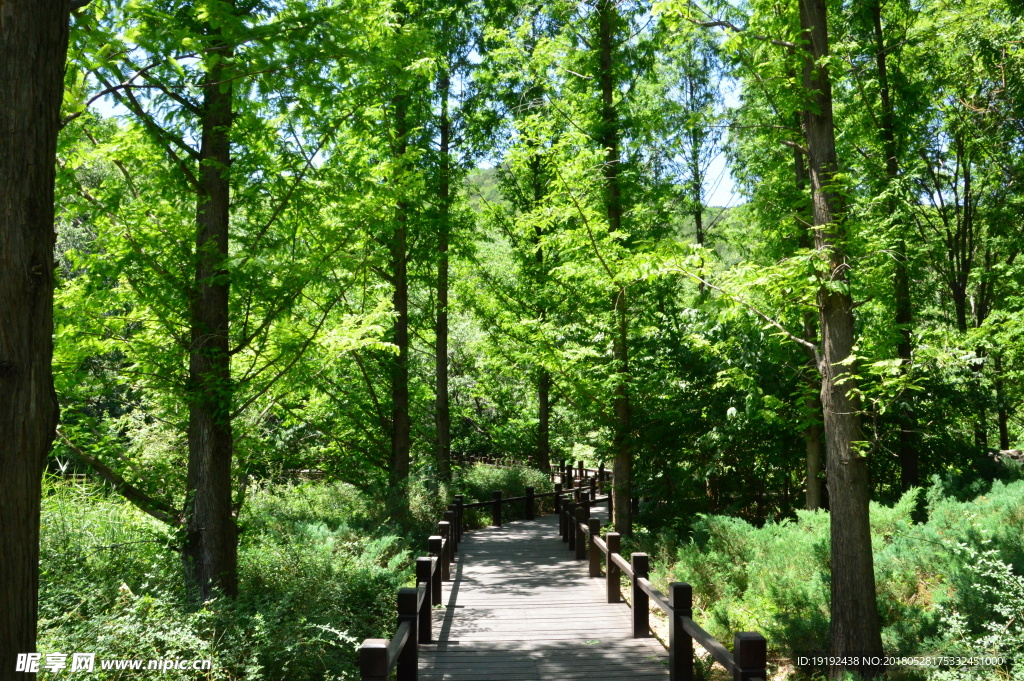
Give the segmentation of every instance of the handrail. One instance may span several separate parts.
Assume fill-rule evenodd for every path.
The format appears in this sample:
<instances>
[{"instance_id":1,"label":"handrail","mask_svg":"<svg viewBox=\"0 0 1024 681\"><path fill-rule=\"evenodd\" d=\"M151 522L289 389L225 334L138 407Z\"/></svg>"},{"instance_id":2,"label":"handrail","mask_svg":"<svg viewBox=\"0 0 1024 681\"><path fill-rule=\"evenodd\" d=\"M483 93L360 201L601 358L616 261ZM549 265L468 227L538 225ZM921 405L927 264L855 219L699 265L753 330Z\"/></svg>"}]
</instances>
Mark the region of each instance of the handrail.
<instances>
[{"instance_id":1,"label":"handrail","mask_svg":"<svg viewBox=\"0 0 1024 681\"><path fill-rule=\"evenodd\" d=\"M630 581L633 638L651 637L649 617L651 601L669 617L668 641L670 681L689 681L693 678L694 640L738 681L764 681L767 677L767 650L765 638L757 632L738 632L734 634L734 649L732 653L692 619L692 586L682 582L670 583L668 596L657 589L649 579L649 559L646 553L632 553L628 561L620 553L621 539L619 533L609 532L600 537L600 521L589 517L592 501L579 498L575 501L567 501L560 505L560 534L578 559L589 558L589 575L593 578L601 577L601 558L604 557L607 603L620 602L621 576L626 576ZM611 497L606 498L611 506Z\"/></svg>"},{"instance_id":2,"label":"handrail","mask_svg":"<svg viewBox=\"0 0 1024 681\"><path fill-rule=\"evenodd\" d=\"M719 641L690 618L682 616L682 624L687 633L717 661L730 673L734 673L739 667L737 666L733 656Z\"/></svg>"},{"instance_id":3,"label":"handrail","mask_svg":"<svg viewBox=\"0 0 1024 681\"><path fill-rule=\"evenodd\" d=\"M394 670L398 681L414 681L417 676L419 643L432 643L432 607L442 603L442 583L451 579L450 566L454 561L462 535L464 499L463 495L456 495L455 500L442 515L443 519L437 523L438 534L430 536L426 542L429 555L415 558L415 588L401 588L398 592L398 620L395 635L390 639L365 639L360 648L360 677L362 681L386 681Z\"/></svg>"},{"instance_id":4,"label":"handrail","mask_svg":"<svg viewBox=\"0 0 1024 681\"><path fill-rule=\"evenodd\" d=\"M650 581L646 578L637 578L637 585L649 596L662 611L669 615L673 612L668 599L660 590L656 589Z\"/></svg>"},{"instance_id":5,"label":"handrail","mask_svg":"<svg viewBox=\"0 0 1024 681\"><path fill-rule=\"evenodd\" d=\"M412 627L410 621L404 621L399 626L394 637L391 640L388 647L387 664L387 674L389 674L395 669L400 655L403 651L408 640Z\"/></svg>"},{"instance_id":6,"label":"handrail","mask_svg":"<svg viewBox=\"0 0 1024 681\"><path fill-rule=\"evenodd\" d=\"M617 565L624 575L631 579L634 577L633 571L629 562L627 562L620 554L616 553L611 556L614 563Z\"/></svg>"}]
</instances>

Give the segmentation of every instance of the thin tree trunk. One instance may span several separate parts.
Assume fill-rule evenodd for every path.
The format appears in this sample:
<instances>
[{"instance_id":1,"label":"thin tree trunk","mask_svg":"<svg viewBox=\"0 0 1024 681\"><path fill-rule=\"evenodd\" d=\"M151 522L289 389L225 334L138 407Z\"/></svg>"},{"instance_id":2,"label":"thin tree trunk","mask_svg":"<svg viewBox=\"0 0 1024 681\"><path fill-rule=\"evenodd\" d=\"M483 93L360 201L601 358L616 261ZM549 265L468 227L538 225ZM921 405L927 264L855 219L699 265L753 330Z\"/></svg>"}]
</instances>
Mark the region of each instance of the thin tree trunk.
<instances>
[{"instance_id":1,"label":"thin tree trunk","mask_svg":"<svg viewBox=\"0 0 1024 681\"><path fill-rule=\"evenodd\" d=\"M999 436L999 448L1007 451L1010 447L1008 427L1008 411L1006 402L1003 375L1002 352L993 352L994 385L996 394L997 417Z\"/></svg>"},{"instance_id":2,"label":"thin tree trunk","mask_svg":"<svg viewBox=\"0 0 1024 681\"><path fill-rule=\"evenodd\" d=\"M841 215L841 197L834 187L838 170L832 112L831 82L826 64L828 53L827 9L824 0L800 0L801 25L808 39L809 58L804 64L804 85L814 105L804 114L814 210L815 248L829 261L829 280L819 288L818 297L822 355L819 367L822 377L821 397L823 408L831 524L831 654L835 656L882 655L880 621L877 608L869 518L869 491L867 461L854 447L861 438L856 386L848 366L841 364L851 354L855 337L852 299L847 274L849 264L843 251L845 238ZM839 679L847 668L872 678L882 671L881 665L832 665L829 678Z\"/></svg>"},{"instance_id":3,"label":"thin tree trunk","mask_svg":"<svg viewBox=\"0 0 1024 681\"><path fill-rule=\"evenodd\" d=\"M809 422L804 428L806 481L805 494L806 510L816 510L823 507L823 482L821 474L823 463L823 445L821 425L817 421L822 412L820 395L815 394L805 397L804 410ZM813 215L808 204L801 197L801 203L797 207L798 244L800 248L813 248L814 244L810 226L813 221ZM806 160L802 151L798 148L793 150L795 185L802 195L806 195L808 184ZM803 314L804 339L816 343L817 335L817 321L813 312L808 311ZM809 387L820 383L816 359L813 352L808 352L807 363ZM795 123L798 128L802 126L801 114L797 113Z\"/></svg>"},{"instance_id":4,"label":"thin tree trunk","mask_svg":"<svg viewBox=\"0 0 1024 681\"><path fill-rule=\"evenodd\" d=\"M974 430L975 446L981 450L987 450L989 446L988 431L988 422L987 397L984 390L983 362L987 354L985 346L977 346L976 351L977 361L973 364L972 369L981 397L978 406L977 419Z\"/></svg>"},{"instance_id":5,"label":"thin tree trunk","mask_svg":"<svg viewBox=\"0 0 1024 681\"><path fill-rule=\"evenodd\" d=\"M538 433L535 463L541 471L550 471L550 402L551 374L541 365L538 377ZM532 157L530 165L532 190L533 188L532 207L535 211L540 208L545 191L542 175L542 159L538 153ZM542 227L538 226L535 229L535 254L537 286L540 297L544 300L543 290L547 280L547 273L542 239L543 235ZM546 304L542 303L539 317L546 320L547 312Z\"/></svg>"},{"instance_id":6,"label":"thin tree trunk","mask_svg":"<svg viewBox=\"0 0 1024 681\"><path fill-rule=\"evenodd\" d=\"M398 355L392 360L391 369L392 416L392 458L390 476L393 485L399 485L407 480L410 470L411 429L409 413L409 382L408 359L409 355L407 253L408 227L408 204L403 196L396 202L394 231L390 244L394 312L393 341L398 350ZM393 98L395 119L393 156L396 164L396 176L404 174L405 157L407 150L407 99L400 93ZM395 186L400 188L404 185L398 177Z\"/></svg>"},{"instance_id":7,"label":"thin tree trunk","mask_svg":"<svg viewBox=\"0 0 1024 681\"><path fill-rule=\"evenodd\" d=\"M542 367L539 372L538 385L538 437L536 457L536 466L543 471L550 471L550 395L551 377L549 372Z\"/></svg>"},{"instance_id":8,"label":"thin tree trunk","mask_svg":"<svg viewBox=\"0 0 1024 681\"><path fill-rule=\"evenodd\" d=\"M881 120L881 130L886 158L887 185L891 188L899 173L896 142L895 115L888 78L887 59L881 20L881 0L873 0L871 6L875 43L876 66L878 75L882 113ZM897 345L897 353L904 376L909 372L912 359L912 337L913 315L905 240L902 236L902 230L897 229L898 234L893 249L895 255L893 280L896 324L901 338ZM901 397L905 402L898 412L900 429L899 438L899 457L901 468L901 489L905 491L919 484L918 457L915 440L917 425L916 417L911 401L913 396L905 392ZM897 211L896 198L890 194L888 201L888 211L890 215Z\"/></svg>"},{"instance_id":9,"label":"thin tree trunk","mask_svg":"<svg viewBox=\"0 0 1024 681\"><path fill-rule=\"evenodd\" d=\"M690 171L692 176L691 185L691 195L693 215L695 227L695 237L697 245L702 249L705 243L705 233L703 221L703 179L700 166L698 136L698 131L694 130L691 134L691 148L692 156L690 160L691 167ZM698 266L698 273L702 280L698 284L699 299L703 299L706 291L703 254L701 254ZM691 102L694 98L691 83Z\"/></svg>"},{"instance_id":10,"label":"thin tree trunk","mask_svg":"<svg viewBox=\"0 0 1024 681\"><path fill-rule=\"evenodd\" d=\"M217 57L208 70L203 88L204 99L201 126L199 189L197 200L196 268L190 311L191 339L190 351L189 458L186 494L186 534L183 554L188 577L198 596L204 600L217 592L230 596L237 595L237 529L232 513L232 474L233 439L231 419L232 401L228 328L229 322L229 278L226 263L228 255L230 196L230 134L232 119L232 93L228 64L234 52L231 46L224 42L218 28L210 28L214 38L208 53Z\"/></svg>"},{"instance_id":11,"label":"thin tree trunk","mask_svg":"<svg viewBox=\"0 0 1024 681\"><path fill-rule=\"evenodd\" d=\"M629 536L632 532L632 453L630 444L631 410L628 390L629 368L628 337L629 325L626 287L621 286L613 296L613 308L616 327L613 352L616 372L618 377L614 400L613 469L615 480L613 491L614 521L616 531ZM602 95L601 139L606 152L604 167L606 215L610 232L620 232L622 220L622 202L618 176L619 162L619 122L614 102L615 82L613 67L614 39L618 21L616 6L613 0L600 0L597 10L599 15L599 70L598 79Z\"/></svg>"},{"instance_id":12,"label":"thin tree trunk","mask_svg":"<svg viewBox=\"0 0 1024 681\"><path fill-rule=\"evenodd\" d=\"M821 395L812 393L804 398L804 411L810 420L804 429L806 472L806 510L815 510L823 508L824 502L822 473L824 457L824 451L821 425L816 420L822 413ZM817 338L817 326L814 314L810 312L804 315L804 338L812 341ZM808 362L808 369L812 376L817 376L818 368L812 355Z\"/></svg>"},{"instance_id":13,"label":"thin tree trunk","mask_svg":"<svg viewBox=\"0 0 1024 681\"><path fill-rule=\"evenodd\" d=\"M439 91L441 102L440 139L440 161L439 196L440 212L438 230L437 314L435 336L437 463L439 475L443 480L451 479L451 451L450 412L448 382L448 343L449 265L450 213L450 127L448 104L450 77L445 71L440 80Z\"/></svg>"},{"instance_id":14,"label":"thin tree trunk","mask_svg":"<svg viewBox=\"0 0 1024 681\"><path fill-rule=\"evenodd\" d=\"M31 2L0 3L0 232L0 370L0 681L35 679L35 675L15 671L17 654L36 651L41 480L59 416L51 369L53 349L54 169L59 112L68 39L69 3L65 0L39 0Z\"/></svg>"}]
</instances>

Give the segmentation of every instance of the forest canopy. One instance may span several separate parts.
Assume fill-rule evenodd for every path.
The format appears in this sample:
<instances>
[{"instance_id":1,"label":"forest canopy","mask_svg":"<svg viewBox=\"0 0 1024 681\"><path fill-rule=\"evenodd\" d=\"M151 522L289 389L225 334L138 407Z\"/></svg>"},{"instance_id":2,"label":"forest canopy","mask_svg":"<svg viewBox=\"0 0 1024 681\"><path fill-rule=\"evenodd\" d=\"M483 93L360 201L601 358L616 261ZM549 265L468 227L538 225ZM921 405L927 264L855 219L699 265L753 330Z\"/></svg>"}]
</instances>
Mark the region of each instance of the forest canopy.
<instances>
[{"instance_id":1,"label":"forest canopy","mask_svg":"<svg viewBox=\"0 0 1024 681\"><path fill-rule=\"evenodd\" d=\"M832 650L883 651L869 504L896 504L918 523L929 519L921 486L967 502L999 479L1012 480L1024 433L1024 302L1021 298L1024 190L1024 31L1018 5L981 0L634 1L364 0L94 0L73 5L62 83L52 74L55 146L37 145L57 165L50 189L55 233L53 264L32 255L33 277L52 272L52 378L56 398L27 451L46 451L49 473L87 475L148 516L184 560L180 588L191 603L237 595L256 558L238 537L248 503L275 504L267 486L313 476L355 498L385 500L400 533L430 494L439 502L470 475L469 457L500 456L546 472L563 460L613 471L614 527L638 539L662 531L684 536L726 514L760 527L818 509L829 510ZM356 561L351 570L392 587L391 579ZM45 325L35 329L26 347L48 347ZM394 537L383 535L378 553L389 561ZM37 521L40 491L24 496ZM37 487L43 469L25 464Z\"/></svg>"}]
</instances>

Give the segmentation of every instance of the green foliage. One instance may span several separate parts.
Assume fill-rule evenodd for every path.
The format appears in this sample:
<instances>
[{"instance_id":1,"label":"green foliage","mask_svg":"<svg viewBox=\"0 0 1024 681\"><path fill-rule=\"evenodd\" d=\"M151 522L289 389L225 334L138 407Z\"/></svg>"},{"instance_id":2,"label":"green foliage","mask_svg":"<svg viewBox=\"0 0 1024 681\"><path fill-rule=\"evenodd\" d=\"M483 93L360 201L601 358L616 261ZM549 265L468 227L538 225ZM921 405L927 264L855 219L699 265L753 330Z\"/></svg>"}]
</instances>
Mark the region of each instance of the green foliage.
<instances>
[{"instance_id":1,"label":"green foliage","mask_svg":"<svg viewBox=\"0 0 1024 681\"><path fill-rule=\"evenodd\" d=\"M357 679L356 650L362 638L389 636L393 626L395 592L411 578L411 559L404 540L372 522L378 506L350 486L313 484L280 487L268 486L254 490L239 522L244 529L239 550L240 594L236 600L218 598L196 607L187 604L174 537L161 525L102 488L49 481L43 507L39 650L46 652L95 652L98 659L212 659L212 672L194 678L231 679ZM96 678L149 678L134 672L97 672Z\"/></svg>"},{"instance_id":2,"label":"green foliage","mask_svg":"<svg viewBox=\"0 0 1024 681\"><path fill-rule=\"evenodd\" d=\"M980 632L976 623L969 622L967 616L953 606L944 609L943 623L945 630L939 642L950 655L968 658L984 657L989 659L977 664L951 665L951 669L939 671L931 677L935 681L979 681L993 678L993 674L1014 681L1024 678L1021 657L1024 653L1024 577L1021 572L999 558L998 549L979 549L961 542L953 548L963 560L965 572L971 576L969 590L991 603L993 618L984 623Z\"/></svg>"},{"instance_id":3,"label":"green foliage","mask_svg":"<svg viewBox=\"0 0 1024 681\"><path fill-rule=\"evenodd\" d=\"M871 524L878 606L882 618L884 650L893 655L957 655L973 649L973 655L1002 653L1011 659L1020 646L1020 629L1014 618L1020 607L1019 576L1024 570L1024 482L995 483L987 493L967 502L944 496L937 484L928 491L928 522L914 524L913 515L919 490L911 490L893 507L871 503ZM759 527L733 517L701 515L694 522L690 541L680 545L678 537L667 533L647 539L655 562L655 578L663 584L684 580L692 585L699 623L725 642L737 631L759 631L768 638L770 647L785 657L829 650L830 549L828 512L798 511L796 520L773 521ZM921 670L905 669L899 673L912 676Z\"/></svg>"},{"instance_id":4,"label":"green foliage","mask_svg":"<svg viewBox=\"0 0 1024 681\"><path fill-rule=\"evenodd\" d=\"M501 491L503 498L517 497L525 495L527 487L532 486L536 495L554 490L549 477L538 470L526 467L512 467L508 468L482 464L470 466L453 482L454 488L464 495L466 503L492 500L494 491ZM487 526L490 522L490 508L486 507L482 509L470 509L467 513L467 523L479 527ZM513 520L525 517L521 503L503 504L503 519ZM550 499L538 500L536 502L537 513L554 507Z\"/></svg>"}]
</instances>

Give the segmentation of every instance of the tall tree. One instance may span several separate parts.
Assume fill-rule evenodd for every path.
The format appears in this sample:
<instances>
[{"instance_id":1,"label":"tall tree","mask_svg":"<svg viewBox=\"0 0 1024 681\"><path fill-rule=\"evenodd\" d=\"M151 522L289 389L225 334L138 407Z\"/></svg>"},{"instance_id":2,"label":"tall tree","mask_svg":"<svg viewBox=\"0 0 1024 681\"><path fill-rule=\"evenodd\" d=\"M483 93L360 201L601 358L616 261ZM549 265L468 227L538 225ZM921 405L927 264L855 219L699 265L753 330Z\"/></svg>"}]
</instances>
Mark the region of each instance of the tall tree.
<instances>
[{"instance_id":1,"label":"tall tree","mask_svg":"<svg viewBox=\"0 0 1024 681\"><path fill-rule=\"evenodd\" d=\"M855 379L849 364L855 341L853 302L849 286L849 267L842 199L839 185L831 81L828 67L829 39L825 0L800 0L801 25L806 34L808 57L804 63L804 88L812 103L804 117L814 214L815 246L821 258L822 271L818 297L821 356L819 361L830 507L831 549L831 654L839 657L848 656L857 663L831 665L829 678L840 679L849 667L863 675L876 676L883 667L859 662L869 656L882 656L881 627L877 606L869 516L870 489L866 456L859 448L862 439Z\"/></svg>"},{"instance_id":2,"label":"tall tree","mask_svg":"<svg viewBox=\"0 0 1024 681\"><path fill-rule=\"evenodd\" d=\"M887 196L886 207L889 215L904 215L897 204L896 185L900 170L894 99L889 76L889 55L893 48L886 46L882 20L882 2L873 0L867 4L871 19L881 112L879 132L883 143ZM905 223L895 226L893 286L895 309L899 337L897 352L904 377L910 370L912 361L913 317L907 247L905 237ZM901 476L901 487L904 491L919 484L918 453L915 438L917 423L910 395L905 392L901 397L903 404L899 411L899 453Z\"/></svg>"},{"instance_id":3,"label":"tall tree","mask_svg":"<svg viewBox=\"0 0 1024 681\"><path fill-rule=\"evenodd\" d=\"M0 300L0 433L0 680L35 678L16 671L16 654L36 651L41 479L59 415L51 367L53 353L54 185L56 148L71 4L68 0L0 3L0 180Z\"/></svg>"},{"instance_id":4,"label":"tall tree","mask_svg":"<svg viewBox=\"0 0 1024 681\"><path fill-rule=\"evenodd\" d=\"M598 138L606 153L603 167L605 215L610 233L622 232L623 200L620 178L620 123L616 99L618 46L621 41L619 12L615 0L599 0L597 7L597 23L596 48L598 52L597 83L600 91L601 103ZM631 411L629 389L629 303L627 286L621 282L611 296L615 322L613 349L616 378L613 404L614 422L612 443L614 484L612 492L614 499L614 524L618 532L632 535L632 482Z\"/></svg>"},{"instance_id":5,"label":"tall tree","mask_svg":"<svg viewBox=\"0 0 1024 681\"><path fill-rule=\"evenodd\" d=\"M411 426L409 406L409 283L408 272L410 216L412 208L406 195L411 163L408 157L410 128L409 118L410 96L404 58L399 56L394 67L390 105L390 149L393 172L392 183L397 195L394 206L388 245L390 257L388 275L393 288L392 299L394 314L392 340L397 353L391 360L390 378L391 402L391 454L390 477L393 486L404 483L410 474ZM398 20L395 29L398 45L406 36L410 9L397 2L395 9Z\"/></svg>"},{"instance_id":6,"label":"tall tree","mask_svg":"<svg viewBox=\"0 0 1024 681\"><path fill-rule=\"evenodd\" d=\"M231 138L234 46L224 27L231 29L235 12L234 0L225 0L211 7L212 18L205 27L207 39L200 123L200 143L198 161L195 258L196 262L190 313L189 377L190 389L188 440L189 456L185 514L185 546L186 568L204 600L218 590L231 597L237 594L237 530L232 512L233 500L232 462L234 450L231 418L233 406L229 340L229 296L230 278L227 261L229 255Z\"/></svg>"},{"instance_id":7,"label":"tall tree","mask_svg":"<svg viewBox=\"0 0 1024 681\"><path fill-rule=\"evenodd\" d=\"M326 10L311 17L305 5L278 8L270 27L261 22L268 17L253 9L243 19L233 0L214 0L198 8L188 4L130 5L122 12L96 18L95 36L123 48L84 61L103 89L89 100L109 94L129 115L117 134L132 142L111 151L126 192L117 196L112 181L89 197L105 230L102 253L90 262L103 277L125 282L134 295L111 305L151 311L116 335L132 348L128 355L148 381L142 386L149 404L175 403L161 415L184 431L188 454L184 479L151 480L110 466L108 455L94 456L81 446L72 449L144 511L182 530L184 564L196 599L237 592L235 519L244 495L244 483L236 486L236 418L269 392L307 351L337 302L337 289L317 308L301 333L295 323L306 316L297 308L310 289L338 284L329 268L340 247L325 224L316 238L300 238L290 201L304 194L306 177L341 116L333 108L318 118L293 104L297 91L312 98L326 98L320 79L276 78L285 59L327 48L309 35L336 15ZM264 125L267 109L290 106L294 123ZM84 109L65 117L65 123L87 126ZM259 101L251 95L253 72L261 75ZM276 39L287 24L288 50ZM347 34L343 19L335 28L337 37ZM178 419L182 402L188 408L185 423ZM241 357L241 370L233 371L233 359ZM182 54L183 43L196 51Z\"/></svg>"},{"instance_id":8,"label":"tall tree","mask_svg":"<svg viewBox=\"0 0 1024 681\"><path fill-rule=\"evenodd\" d=\"M435 57L437 61L437 73L435 79L437 160L435 169L436 195L434 215L437 243L437 274L436 278L437 304L435 323L435 402L436 462L441 479L449 479L451 475L451 415L449 387L450 253L460 216L456 210L457 192L453 190L464 177L465 169L473 155L470 143L474 125L467 120L475 100L467 85L472 79L473 65L469 57L479 40L476 27L475 3L464 0L459 2L444 2L433 10L432 30L435 37Z\"/></svg>"}]
</instances>

